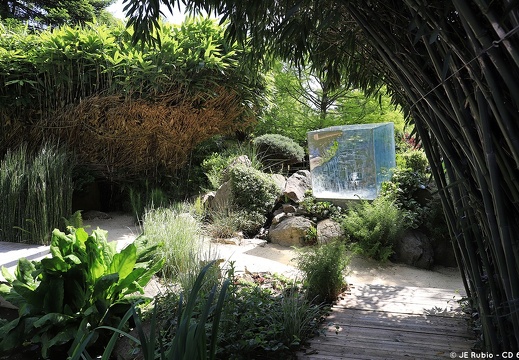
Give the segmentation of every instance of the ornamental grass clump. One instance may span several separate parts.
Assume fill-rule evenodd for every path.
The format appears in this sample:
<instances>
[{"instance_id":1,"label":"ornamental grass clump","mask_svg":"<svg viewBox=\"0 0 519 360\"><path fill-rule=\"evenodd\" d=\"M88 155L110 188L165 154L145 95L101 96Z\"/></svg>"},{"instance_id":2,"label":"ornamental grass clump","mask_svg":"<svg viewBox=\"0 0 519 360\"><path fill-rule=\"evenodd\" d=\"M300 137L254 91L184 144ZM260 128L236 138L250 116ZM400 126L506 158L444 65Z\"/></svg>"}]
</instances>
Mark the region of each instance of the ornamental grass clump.
<instances>
[{"instance_id":1,"label":"ornamental grass clump","mask_svg":"<svg viewBox=\"0 0 519 360\"><path fill-rule=\"evenodd\" d=\"M148 210L144 215L143 226L143 236L149 244L164 244L157 256L163 258L165 262L164 266L159 274L165 278L178 279L179 274L191 272L194 267L198 269L200 262L207 260L208 255L204 243L200 222L188 212L182 206L177 204L167 208L160 208Z\"/></svg>"}]
</instances>

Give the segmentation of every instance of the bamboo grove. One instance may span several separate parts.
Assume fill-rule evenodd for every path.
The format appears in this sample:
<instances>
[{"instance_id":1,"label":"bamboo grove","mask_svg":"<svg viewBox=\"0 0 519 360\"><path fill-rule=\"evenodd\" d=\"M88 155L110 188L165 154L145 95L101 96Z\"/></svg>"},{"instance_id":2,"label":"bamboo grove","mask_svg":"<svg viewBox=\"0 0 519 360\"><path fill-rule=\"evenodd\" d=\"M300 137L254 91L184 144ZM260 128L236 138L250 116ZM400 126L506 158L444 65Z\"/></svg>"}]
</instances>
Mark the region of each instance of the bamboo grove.
<instances>
[{"instance_id":1,"label":"bamboo grove","mask_svg":"<svg viewBox=\"0 0 519 360\"><path fill-rule=\"evenodd\" d=\"M428 156L441 197L457 257L464 279L469 299L475 310L476 326L480 329L483 348L494 353L519 350L519 56L519 3L509 0L386 0L382 1L340 0L257 1L251 0L193 0L185 3L189 10L212 10L230 22L227 35L251 45L257 57L269 52L300 63L312 59L312 65L335 81L350 82L368 91L381 81L388 86L396 102L402 106L414 127ZM145 8L136 7L129 11L138 28L153 15ZM146 41L154 40L144 32L136 32L136 38ZM157 0L147 0L150 8Z\"/></svg>"},{"instance_id":2,"label":"bamboo grove","mask_svg":"<svg viewBox=\"0 0 519 360\"><path fill-rule=\"evenodd\" d=\"M162 44L161 50L132 44L131 33L124 25L109 27L92 23L83 27L64 27L32 34L25 30L2 28L0 40L0 155L24 142L33 150L49 139L54 139L75 152L80 165L86 165L101 177L113 181L122 181L161 172L167 174L182 166L196 145L216 134L228 134L250 125L252 112L258 100L256 83L251 82L238 61L244 50L224 41L223 28L211 20L191 19L178 26L163 24L160 33Z\"/></svg>"}]
</instances>

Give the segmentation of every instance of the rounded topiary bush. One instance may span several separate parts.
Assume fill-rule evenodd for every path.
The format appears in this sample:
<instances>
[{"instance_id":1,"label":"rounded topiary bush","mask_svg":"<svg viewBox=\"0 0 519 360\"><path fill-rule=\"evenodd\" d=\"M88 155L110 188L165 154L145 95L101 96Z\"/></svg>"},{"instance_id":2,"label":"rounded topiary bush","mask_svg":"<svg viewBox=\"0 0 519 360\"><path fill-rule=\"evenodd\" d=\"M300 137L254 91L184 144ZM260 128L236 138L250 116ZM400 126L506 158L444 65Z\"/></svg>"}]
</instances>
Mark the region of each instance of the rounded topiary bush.
<instances>
[{"instance_id":1,"label":"rounded topiary bush","mask_svg":"<svg viewBox=\"0 0 519 360\"><path fill-rule=\"evenodd\" d=\"M271 176L251 167L244 165L238 165L230 169L232 203L239 213L239 229L249 234L253 234L259 230L266 220L266 216L273 208L279 195L280 190L278 186Z\"/></svg>"},{"instance_id":2,"label":"rounded topiary bush","mask_svg":"<svg viewBox=\"0 0 519 360\"><path fill-rule=\"evenodd\" d=\"M285 136L277 134L265 134L254 139L253 143L257 150L258 156L260 160L265 166L273 167L280 167L283 165L288 165L300 162L303 160L305 154L303 148L293 140Z\"/></svg>"},{"instance_id":3,"label":"rounded topiary bush","mask_svg":"<svg viewBox=\"0 0 519 360\"><path fill-rule=\"evenodd\" d=\"M266 214L272 210L278 197L280 190L273 178L269 175L251 167L244 165L238 165L231 168L230 172L232 199L234 205L241 209Z\"/></svg>"}]
</instances>

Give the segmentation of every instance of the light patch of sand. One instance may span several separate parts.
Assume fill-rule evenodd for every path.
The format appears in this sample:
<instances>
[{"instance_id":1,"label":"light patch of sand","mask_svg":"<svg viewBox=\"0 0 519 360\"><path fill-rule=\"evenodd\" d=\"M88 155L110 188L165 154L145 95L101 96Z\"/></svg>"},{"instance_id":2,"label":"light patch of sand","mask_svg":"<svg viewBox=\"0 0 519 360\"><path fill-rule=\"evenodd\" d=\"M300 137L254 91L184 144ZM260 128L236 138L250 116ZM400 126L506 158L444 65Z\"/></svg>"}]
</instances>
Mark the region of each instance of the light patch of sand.
<instances>
[{"instance_id":1,"label":"light patch of sand","mask_svg":"<svg viewBox=\"0 0 519 360\"><path fill-rule=\"evenodd\" d=\"M463 284L459 270L455 268L436 267L433 271L414 268L403 264L397 264L389 262L383 263L357 257L353 257L348 267L347 282L355 285L368 284L425 287L448 289L463 291ZM262 246L245 238L239 245L212 243L211 245L219 258L225 260L223 267L228 267L230 260L234 262L236 272L266 272L277 273L293 277L299 276L295 261L297 254L295 249L268 243ZM108 241L119 241L118 249L134 240L141 232L140 227L135 225L131 216L111 213L112 219L102 219L84 220L85 225L90 226L86 231L90 232L98 227L108 231Z\"/></svg>"}]
</instances>

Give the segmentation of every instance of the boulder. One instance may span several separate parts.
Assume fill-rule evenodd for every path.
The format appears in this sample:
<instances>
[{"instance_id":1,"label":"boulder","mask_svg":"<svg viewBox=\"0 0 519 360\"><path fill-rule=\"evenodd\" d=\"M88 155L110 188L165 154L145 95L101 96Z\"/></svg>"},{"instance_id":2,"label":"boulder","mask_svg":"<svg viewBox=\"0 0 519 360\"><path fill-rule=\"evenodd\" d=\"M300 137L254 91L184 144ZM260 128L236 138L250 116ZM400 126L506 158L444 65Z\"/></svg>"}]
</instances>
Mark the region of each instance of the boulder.
<instances>
[{"instance_id":1,"label":"boulder","mask_svg":"<svg viewBox=\"0 0 519 360\"><path fill-rule=\"evenodd\" d=\"M226 181L219 187L210 203L210 207L213 209L224 209L228 208L231 204L232 198L232 192L231 181Z\"/></svg>"},{"instance_id":2,"label":"boulder","mask_svg":"<svg viewBox=\"0 0 519 360\"><path fill-rule=\"evenodd\" d=\"M312 226L315 226L314 222L306 218L299 216L292 216L284 219L278 223L271 226L269 233L269 238L272 243L287 247L294 246L300 246L304 244L304 239L307 232Z\"/></svg>"},{"instance_id":3,"label":"boulder","mask_svg":"<svg viewBox=\"0 0 519 360\"><path fill-rule=\"evenodd\" d=\"M317 223L317 244L325 244L335 239L339 239L344 237L344 231L341 225L335 221L331 219L325 219Z\"/></svg>"},{"instance_id":4,"label":"boulder","mask_svg":"<svg viewBox=\"0 0 519 360\"><path fill-rule=\"evenodd\" d=\"M222 180L223 182L227 182L230 178L230 169L239 165L243 165L248 167L252 166L252 162L251 161L248 157L247 155L241 155L234 159L222 172Z\"/></svg>"},{"instance_id":5,"label":"boulder","mask_svg":"<svg viewBox=\"0 0 519 360\"><path fill-rule=\"evenodd\" d=\"M434 253L433 248L428 237L419 231L413 230L409 230L399 239L395 243L393 248L394 250L394 260L412 266L425 269L430 269L434 263Z\"/></svg>"},{"instance_id":6,"label":"boulder","mask_svg":"<svg viewBox=\"0 0 519 360\"><path fill-rule=\"evenodd\" d=\"M287 180L284 175L278 174L271 174L271 176L280 189L280 193L279 194L280 196L283 195L285 188Z\"/></svg>"},{"instance_id":7,"label":"boulder","mask_svg":"<svg viewBox=\"0 0 519 360\"><path fill-rule=\"evenodd\" d=\"M305 192L311 188L311 176L310 171L306 170L299 170L288 178L285 186L284 195L295 202L299 203L303 200L305 196Z\"/></svg>"}]
</instances>

